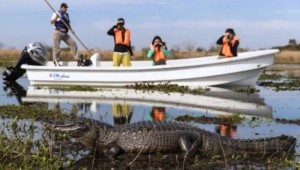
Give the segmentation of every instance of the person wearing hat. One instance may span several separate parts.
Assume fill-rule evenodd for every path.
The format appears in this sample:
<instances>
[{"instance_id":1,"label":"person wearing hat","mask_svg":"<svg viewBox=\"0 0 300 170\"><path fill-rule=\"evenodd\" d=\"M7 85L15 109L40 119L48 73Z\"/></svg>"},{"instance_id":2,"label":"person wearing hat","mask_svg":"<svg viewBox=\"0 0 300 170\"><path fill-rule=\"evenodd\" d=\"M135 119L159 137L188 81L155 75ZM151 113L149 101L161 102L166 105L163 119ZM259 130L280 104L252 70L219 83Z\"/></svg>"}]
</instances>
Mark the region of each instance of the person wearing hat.
<instances>
[{"instance_id":1,"label":"person wearing hat","mask_svg":"<svg viewBox=\"0 0 300 170\"><path fill-rule=\"evenodd\" d=\"M107 34L114 37L114 43L115 43L113 55L113 66L120 66L121 64L126 67L130 67L131 65L131 61L130 57L134 57L134 55L131 46L131 37L130 30L124 27L125 23L125 21L123 18L119 18L117 21L117 22L112 28L108 30Z\"/></svg>"},{"instance_id":2,"label":"person wearing hat","mask_svg":"<svg viewBox=\"0 0 300 170\"><path fill-rule=\"evenodd\" d=\"M237 52L239 43L239 36L238 38L235 34L235 32L232 28L228 28L227 30L226 28L225 34L218 39L216 43L216 44L221 45L222 45L219 56L220 55L222 57L233 57L237 56Z\"/></svg>"},{"instance_id":3,"label":"person wearing hat","mask_svg":"<svg viewBox=\"0 0 300 170\"><path fill-rule=\"evenodd\" d=\"M55 27L53 31L53 42L54 40L53 49L53 60L55 65L58 66L59 66L58 60L59 62L60 58L60 42L63 41L69 46L74 57L77 61L79 60L78 53L77 45L75 41L70 37L68 33L68 32L70 28L73 33L73 30L71 29L70 20L69 16L67 12L68 6L66 3L62 3L60 7L60 10L54 13L53 14L51 20L51 24L54 24Z\"/></svg>"}]
</instances>

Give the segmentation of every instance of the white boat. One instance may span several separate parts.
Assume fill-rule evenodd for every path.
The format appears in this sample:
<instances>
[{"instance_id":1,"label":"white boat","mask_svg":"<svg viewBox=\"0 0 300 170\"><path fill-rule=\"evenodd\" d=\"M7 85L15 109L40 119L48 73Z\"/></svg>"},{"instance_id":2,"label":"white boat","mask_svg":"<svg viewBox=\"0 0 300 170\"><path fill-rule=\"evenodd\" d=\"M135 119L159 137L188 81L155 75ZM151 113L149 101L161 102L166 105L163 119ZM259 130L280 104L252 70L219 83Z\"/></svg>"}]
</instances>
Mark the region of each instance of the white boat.
<instances>
[{"instance_id":1,"label":"white boat","mask_svg":"<svg viewBox=\"0 0 300 170\"><path fill-rule=\"evenodd\" d=\"M276 48L271 50L267 50L239 53L238 57L222 59L218 59L218 56L184 59L168 60L167 65L153 66L151 61L132 61L132 67L113 67L111 62L105 61L101 61L94 59L93 65L88 67L77 67L77 62L63 62L61 67L55 67L51 61L45 66L22 65L22 69L26 69L27 75L31 85L77 85L100 86L108 86L113 87L137 83L164 83L168 82L174 84L183 85L193 87L200 87L222 85L254 85L264 69L274 63L274 56L278 51Z\"/></svg>"},{"instance_id":2,"label":"white boat","mask_svg":"<svg viewBox=\"0 0 300 170\"><path fill-rule=\"evenodd\" d=\"M70 91L58 90L54 88L42 87L29 86L27 92L26 97L22 97L22 102L49 102L58 103L62 102L75 103L93 103L95 104L106 103L110 104L115 103L127 103L130 105L141 105L154 106L169 107L181 109L185 109L197 111L205 113L210 113L220 115L233 115L237 114L247 116L256 116L268 118L272 118L272 108L265 105L262 98L257 94L237 93L228 89L216 87L211 87L209 92L199 95L176 93L168 93L156 91L147 91L130 89L120 88L102 88L97 91Z\"/></svg>"}]
</instances>

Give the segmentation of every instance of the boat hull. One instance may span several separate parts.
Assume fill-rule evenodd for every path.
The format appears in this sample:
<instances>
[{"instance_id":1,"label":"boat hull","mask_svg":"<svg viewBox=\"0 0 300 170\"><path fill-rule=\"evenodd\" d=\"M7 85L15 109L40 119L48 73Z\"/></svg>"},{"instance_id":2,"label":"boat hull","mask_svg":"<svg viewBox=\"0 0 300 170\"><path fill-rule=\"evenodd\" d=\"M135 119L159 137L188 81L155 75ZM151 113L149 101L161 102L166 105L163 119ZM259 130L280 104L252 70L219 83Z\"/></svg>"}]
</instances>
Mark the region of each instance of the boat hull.
<instances>
[{"instance_id":1,"label":"boat hull","mask_svg":"<svg viewBox=\"0 0 300 170\"><path fill-rule=\"evenodd\" d=\"M132 67L112 67L112 62L102 62L93 67L76 67L74 62L65 62L63 67L55 67L50 64L46 66L40 66L22 65L22 68L26 69L28 78L31 85L78 85L101 86L122 86L137 83L169 83L193 87L202 86L229 85L254 85L257 79L264 69L274 63L274 54L278 52L278 50L265 50L263 51L240 53L238 57L227 59L217 59L218 56L187 59L169 60L167 65L159 66L152 66L151 61L136 61L132 62Z\"/></svg>"}]
</instances>

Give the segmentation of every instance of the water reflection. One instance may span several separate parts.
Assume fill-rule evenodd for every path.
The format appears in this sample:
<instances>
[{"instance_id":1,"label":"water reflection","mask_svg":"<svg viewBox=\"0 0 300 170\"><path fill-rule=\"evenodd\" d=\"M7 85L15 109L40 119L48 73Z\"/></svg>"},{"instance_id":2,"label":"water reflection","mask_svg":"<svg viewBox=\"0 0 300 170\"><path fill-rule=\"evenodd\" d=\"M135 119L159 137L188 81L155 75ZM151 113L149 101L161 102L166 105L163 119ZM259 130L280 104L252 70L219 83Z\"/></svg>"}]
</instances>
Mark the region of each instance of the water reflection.
<instances>
[{"instance_id":1,"label":"water reflection","mask_svg":"<svg viewBox=\"0 0 300 170\"><path fill-rule=\"evenodd\" d=\"M215 132L221 135L222 136L232 137L236 137L237 131L237 127L236 125L226 124L227 123L219 125L216 128Z\"/></svg>"},{"instance_id":2,"label":"water reflection","mask_svg":"<svg viewBox=\"0 0 300 170\"><path fill-rule=\"evenodd\" d=\"M21 98L26 96L26 92L27 93L23 86L22 87L19 83L15 82L14 82L7 81L3 82L3 89L5 93L6 91L7 97L13 98L11 97L16 97L17 100L19 104L22 104L22 102Z\"/></svg>"},{"instance_id":3,"label":"water reflection","mask_svg":"<svg viewBox=\"0 0 300 170\"><path fill-rule=\"evenodd\" d=\"M27 105L31 104L41 105L49 109L54 109L71 115L75 117L81 116L102 121L111 124L118 125L146 120L157 121L166 121L171 120L175 117L186 114L196 116L219 117L238 114L242 116L257 116L265 118L272 118L272 108L264 104L264 100L257 94L236 93L228 87L226 88L212 88L210 92L200 95L182 94L178 93L170 94L159 92L136 91L131 89L102 89L98 91L65 91L50 87L42 87L29 86L26 91L20 84L16 83L6 83L3 88L7 95L18 99L19 104ZM209 127L211 130L224 136L236 137L237 133L237 125L224 124L214 124L213 128ZM206 128L205 125L201 127Z\"/></svg>"},{"instance_id":4,"label":"water reflection","mask_svg":"<svg viewBox=\"0 0 300 170\"><path fill-rule=\"evenodd\" d=\"M112 112L114 123L115 125L119 125L131 123L130 122L133 113L133 109L128 103L124 101L123 103L117 102L112 103Z\"/></svg>"},{"instance_id":5,"label":"water reflection","mask_svg":"<svg viewBox=\"0 0 300 170\"><path fill-rule=\"evenodd\" d=\"M166 108L164 107L157 106L153 106L151 112L149 114L149 120L156 121L163 121L167 119L166 112Z\"/></svg>"},{"instance_id":6,"label":"water reflection","mask_svg":"<svg viewBox=\"0 0 300 170\"><path fill-rule=\"evenodd\" d=\"M118 110L113 108L112 104L116 102L121 104L125 102L132 106L131 107L133 113L138 112L144 116L154 106L162 106L168 109L177 108L182 110L186 109L198 112L221 115L236 114L265 117L272 118L272 109L268 106L265 105L263 99L257 94L236 93L229 89L217 88L212 89L212 91L204 94L205 95L197 95L176 93L168 94L163 92L141 91L136 91L132 89L123 89L119 88L113 89L102 89L96 92L92 91L81 92L79 91L63 91L52 88L37 88L29 85L26 97L21 98L23 102L31 102L40 101L51 102L56 101L62 104L71 103L90 103L94 109L100 109L100 112L108 112L112 114L112 110ZM125 108L119 107L119 110L126 110L126 106ZM102 109L98 108L102 106ZM109 111L107 107L110 107Z\"/></svg>"}]
</instances>

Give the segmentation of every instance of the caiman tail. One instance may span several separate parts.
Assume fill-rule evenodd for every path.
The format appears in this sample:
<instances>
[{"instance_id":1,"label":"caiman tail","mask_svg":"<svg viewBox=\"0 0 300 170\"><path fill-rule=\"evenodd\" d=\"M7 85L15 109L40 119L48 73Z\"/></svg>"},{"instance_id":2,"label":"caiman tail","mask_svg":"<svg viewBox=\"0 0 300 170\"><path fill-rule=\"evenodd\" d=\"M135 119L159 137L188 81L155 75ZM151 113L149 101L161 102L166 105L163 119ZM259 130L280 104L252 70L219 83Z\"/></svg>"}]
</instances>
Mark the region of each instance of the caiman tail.
<instances>
[{"instance_id":1,"label":"caiman tail","mask_svg":"<svg viewBox=\"0 0 300 170\"><path fill-rule=\"evenodd\" d=\"M254 156L258 156L262 158L283 157L288 157L292 156L295 152L296 138L291 136L283 135L275 137L262 138L256 139L234 139L227 137L223 137L216 135L217 139L212 140L212 138L203 138L203 146L202 148L204 152L214 153L218 154L223 153L223 155L230 155L237 154L235 155Z\"/></svg>"}]
</instances>

